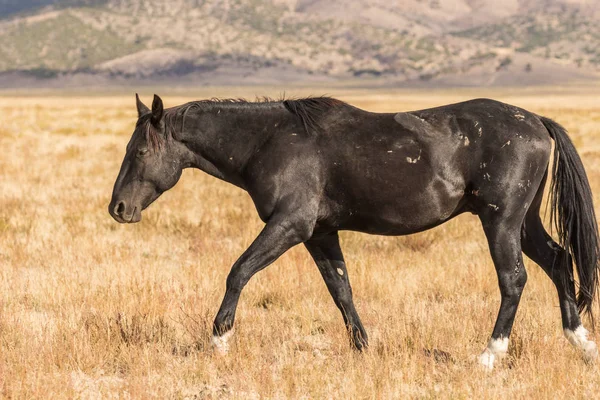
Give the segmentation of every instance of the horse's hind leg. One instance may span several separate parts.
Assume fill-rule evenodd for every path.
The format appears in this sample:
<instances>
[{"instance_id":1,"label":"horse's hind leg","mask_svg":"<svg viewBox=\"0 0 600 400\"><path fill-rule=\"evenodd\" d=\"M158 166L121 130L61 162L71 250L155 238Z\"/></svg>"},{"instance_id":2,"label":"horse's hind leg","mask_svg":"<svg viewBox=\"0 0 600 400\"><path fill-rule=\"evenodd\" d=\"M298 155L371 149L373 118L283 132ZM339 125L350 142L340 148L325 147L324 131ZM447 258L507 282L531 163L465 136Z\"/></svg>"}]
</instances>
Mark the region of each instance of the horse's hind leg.
<instances>
[{"instance_id":1,"label":"horse's hind leg","mask_svg":"<svg viewBox=\"0 0 600 400\"><path fill-rule=\"evenodd\" d=\"M496 269L501 295L501 303L499 312L491 338L486 348L479 358L479 362L486 367L492 369L496 360L504 357L507 353L509 339L516 313L520 300L522 292L527 280L527 275L523 264L520 237L520 232L523 216L511 214L505 216L499 208L482 214L480 218L487 238L492 258Z\"/></svg>"},{"instance_id":2,"label":"horse's hind leg","mask_svg":"<svg viewBox=\"0 0 600 400\"><path fill-rule=\"evenodd\" d=\"M586 361L591 361L597 357L597 348L594 342L587 339L587 331L582 325L575 300L575 287L573 277L573 266L569 256L568 262L565 256L565 250L559 246L545 230L539 214L544 184L542 183L541 187L527 214L523 225L521 242L524 253L541 267L551 279L557 288L564 332L570 343L582 352Z\"/></svg>"}]
</instances>

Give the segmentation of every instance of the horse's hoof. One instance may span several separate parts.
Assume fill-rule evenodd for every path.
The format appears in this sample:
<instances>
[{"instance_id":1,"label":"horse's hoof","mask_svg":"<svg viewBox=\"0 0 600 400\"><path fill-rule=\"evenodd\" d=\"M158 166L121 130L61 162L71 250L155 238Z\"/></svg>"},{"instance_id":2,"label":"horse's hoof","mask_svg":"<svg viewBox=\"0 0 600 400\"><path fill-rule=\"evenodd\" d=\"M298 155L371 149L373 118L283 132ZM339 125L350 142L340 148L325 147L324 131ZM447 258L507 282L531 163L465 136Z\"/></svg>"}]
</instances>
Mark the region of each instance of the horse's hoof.
<instances>
[{"instance_id":1,"label":"horse's hoof","mask_svg":"<svg viewBox=\"0 0 600 400\"><path fill-rule=\"evenodd\" d=\"M507 354L509 341L508 338L501 338L495 339L490 339L487 347L479 357L478 362L488 370L493 370L496 361L504 358Z\"/></svg>"},{"instance_id":2,"label":"horse's hoof","mask_svg":"<svg viewBox=\"0 0 600 400\"><path fill-rule=\"evenodd\" d=\"M588 340L588 332L583 326L579 326L576 330L565 329L564 332L565 336L571 344L582 352L583 358L586 363L593 363L598 357L598 349L594 341Z\"/></svg>"},{"instance_id":3,"label":"horse's hoof","mask_svg":"<svg viewBox=\"0 0 600 400\"><path fill-rule=\"evenodd\" d=\"M496 358L494 354L488 349L485 349L483 353L478 357L478 363L484 368L488 371L492 371L494 367L494 365Z\"/></svg>"},{"instance_id":4,"label":"horse's hoof","mask_svg":"<svg viewBox=\"0 0 600 400\"><path fill-rule=\"evenodd\" d=\"M351 346L354 350L360 353L362 353L368 350L368 342L363 340L359 340L361 341L352 341Z\"/></svg>"},{"instance_id":5,"label":"horse's hoof","mask_svg":"<svg viewBox=\"0 0 600 400\"><path fill-rule=\"evenodd\" d=\"M583 350L583 357L584 361L588 364L592 364L595 363L598 358L598 349L596 344L592 341L588 341L586 344L585 348Z\"/></svg>"},{"instance_id":6,"label":"horse's hoof","mask_svg":"<svg viewBox=\"0 0 600 400\"><path fill-rule=\"evenodd\" d=\"M369 346L368 341L368 337L364 330L359 330L359 328L354 328L352 333L350 337L350 343L353 349L361 353L367 350Z\"/></svg>"},{"instance_id":7,"label":"horse's hoof","mask_svg":"<svg viewBox=\"0 0 600 400\"><path fill-rule=\"evenodd\" d=\"M213 335L212 340L212 345L214 350L216 354L223 356L228 354L230 346L229 345L229 340L232 336L234 331L232 329L220 336Z\"/></svg>"}]
</instances>

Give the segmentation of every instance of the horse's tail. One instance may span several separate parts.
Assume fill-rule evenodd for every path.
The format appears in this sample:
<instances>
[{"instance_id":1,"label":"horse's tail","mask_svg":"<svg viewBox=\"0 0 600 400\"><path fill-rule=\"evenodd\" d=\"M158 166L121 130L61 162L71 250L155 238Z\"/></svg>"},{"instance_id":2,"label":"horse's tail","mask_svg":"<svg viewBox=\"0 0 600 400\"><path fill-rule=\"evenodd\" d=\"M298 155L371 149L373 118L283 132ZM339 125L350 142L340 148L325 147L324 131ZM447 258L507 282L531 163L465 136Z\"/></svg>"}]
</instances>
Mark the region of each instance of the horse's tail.
<instances>
[{"instance_id":1,"label":"horse's tail","mask_svg":"<svg viewBox=\"0 0 600 400\"><path fill-rule=\"evenodd\" d=\"M564 127L552 120L544 117L540 117L541 121L548 131L555 142L554 158L550 191L551 215L551 224L556 227L560 245L565 249L565 265L569 265L567 259L571 256L576 265L577 272L579 277L579 289L577 297L577 304L580 313L585 312L593 319L592 304L595 298L599 282L599 268L598 260L600 252L598 228L593 203L593 197L583 164L577 152Z\"/></svg>"}]
</instances>

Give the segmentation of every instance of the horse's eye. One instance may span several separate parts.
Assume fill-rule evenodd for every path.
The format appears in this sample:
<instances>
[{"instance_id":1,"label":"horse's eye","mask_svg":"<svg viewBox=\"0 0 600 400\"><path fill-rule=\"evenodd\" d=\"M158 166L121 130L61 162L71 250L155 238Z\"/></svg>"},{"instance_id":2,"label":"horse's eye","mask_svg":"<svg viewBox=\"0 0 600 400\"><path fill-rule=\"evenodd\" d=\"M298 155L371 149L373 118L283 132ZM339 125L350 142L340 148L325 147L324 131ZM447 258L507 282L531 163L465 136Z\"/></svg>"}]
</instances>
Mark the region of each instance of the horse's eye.
<instances>
[{"instance_id":1,"label":"horse's eye","mask_svg":"<svg viewBox=\"0 0 600 400\"><path fill-rule=\"evenodd\" d=\"M138 150L138 154L139 156L143 156L147 154L148 153L148 149L147 148L143 148L143 149Z\"/></svg>"}]
</instances>

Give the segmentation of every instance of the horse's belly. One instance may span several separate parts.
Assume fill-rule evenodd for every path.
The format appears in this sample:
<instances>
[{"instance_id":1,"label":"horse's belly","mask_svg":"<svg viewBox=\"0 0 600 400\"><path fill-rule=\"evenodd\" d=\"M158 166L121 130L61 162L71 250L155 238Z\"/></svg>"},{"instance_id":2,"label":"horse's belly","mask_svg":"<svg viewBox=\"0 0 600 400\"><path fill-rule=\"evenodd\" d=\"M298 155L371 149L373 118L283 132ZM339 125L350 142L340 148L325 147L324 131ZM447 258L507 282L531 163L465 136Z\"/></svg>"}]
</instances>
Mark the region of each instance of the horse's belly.
<instances>
[{"instance_id":1,"label":"horse's belly","mask_svg":"<svg viewBox=\"0 0 600 400\"><path fill-rule=\"evenodd\" d=\"M381 208L377 211L373 210L366 211L359 211L345 219L340 225L339 229L344 230L351 230L374 234L387 235L406 235L422 231L436 226L450 219L460 207L460 200L447 205L449 206L441 211L432 207L421 207L408 210L404 208L397 209Z\"/></svg>"},{"instance_id":2,"label":"horse's belly","mask_svg":"<svg viewBox=\"0 0 600 400\"><path fill-rule=\"evenodd\" d=\"M357 192L355 187L352 198L346 197L336 204L339 229L346 230L354 230L368 233L386 235L405 235L425 230L443 223L459 212L464 203L464 193L465 187L463 179L445 179L437 175L431 178L418 181L409 180L408 184L388 185L384 186L372 185L367 192Z\"/></svg>"}]
</instances>

